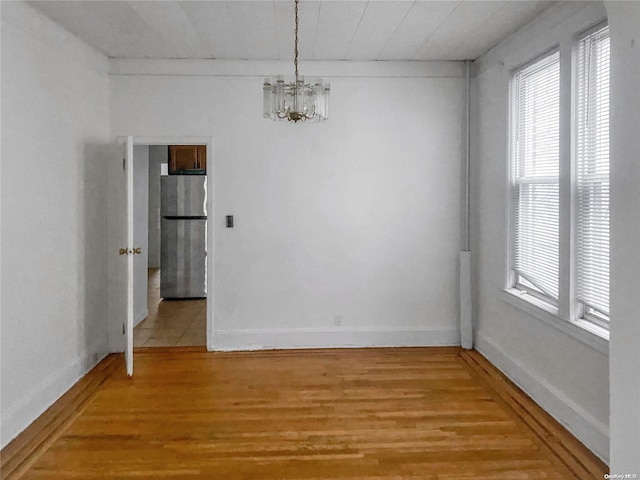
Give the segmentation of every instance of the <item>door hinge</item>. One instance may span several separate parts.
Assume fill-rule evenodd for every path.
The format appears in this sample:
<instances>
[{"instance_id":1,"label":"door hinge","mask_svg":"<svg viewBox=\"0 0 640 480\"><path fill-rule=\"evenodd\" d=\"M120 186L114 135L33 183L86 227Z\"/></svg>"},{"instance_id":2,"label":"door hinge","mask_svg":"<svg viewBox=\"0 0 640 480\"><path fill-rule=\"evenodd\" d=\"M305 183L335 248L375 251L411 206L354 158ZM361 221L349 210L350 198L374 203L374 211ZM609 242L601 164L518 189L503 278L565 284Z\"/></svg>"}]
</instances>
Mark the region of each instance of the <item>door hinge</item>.
<instances>
[{"instance_id":1,"label":"door hinge","mask_svg":"<svg viewBox=\"0 0 640 480\"><path fill-rule=\"evenodd\" d=\"M127 159L123 158L122 163L123 170L126 170L126 160Z\"/></svg>"},{"instance_id":2,"label":"door hinge","mask_svg":"<svg viewBox=\"0 0 640 480\"><path fill-rule=\"evenodd\" d=\"M125 325L123 322L122 327L122 333L124 336L125 332Z\"/></svg>"}]
</instances>

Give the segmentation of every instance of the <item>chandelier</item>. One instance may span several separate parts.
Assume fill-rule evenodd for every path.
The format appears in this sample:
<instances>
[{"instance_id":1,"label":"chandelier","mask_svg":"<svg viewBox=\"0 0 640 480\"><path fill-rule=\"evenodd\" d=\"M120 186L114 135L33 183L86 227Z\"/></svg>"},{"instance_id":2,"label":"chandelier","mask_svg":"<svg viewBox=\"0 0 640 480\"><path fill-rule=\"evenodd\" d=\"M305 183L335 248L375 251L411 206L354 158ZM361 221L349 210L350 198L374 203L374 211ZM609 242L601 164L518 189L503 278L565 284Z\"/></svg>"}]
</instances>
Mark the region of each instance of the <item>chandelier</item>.
<instances>
[{"instance_id":1,"label":"chandelier","mask_svg":"<svg viewBox=\"0 0 640 480\"><path fill-rule=\"evenodd\" d=\"M277 121L287 120L295 123L299 121L308 122L320 122L328 119L330 87L329 83L323 83L321 78L306 83L304 77L298 73L298 6L299 0L295 0L295 44L294 51L295 81L286 83L283 75L279 75L274 79L266 78L263 85L264 117Z\"/></svg>"}]
</instances>

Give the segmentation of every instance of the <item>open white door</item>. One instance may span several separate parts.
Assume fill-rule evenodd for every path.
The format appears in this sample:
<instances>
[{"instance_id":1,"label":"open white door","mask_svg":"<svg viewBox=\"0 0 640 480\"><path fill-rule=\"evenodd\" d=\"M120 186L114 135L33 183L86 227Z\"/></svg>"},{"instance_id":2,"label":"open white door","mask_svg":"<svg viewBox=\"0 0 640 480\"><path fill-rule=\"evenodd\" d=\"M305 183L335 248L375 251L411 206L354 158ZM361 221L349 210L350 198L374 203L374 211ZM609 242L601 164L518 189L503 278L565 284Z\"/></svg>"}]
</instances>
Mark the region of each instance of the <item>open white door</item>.
<instances>
[{"instance_id":1,"label":"open white door","mask_svg":"<svg viewBox=\"0 0 640 480\"><path fill-rule=\"evenodd\" d=\"M133 373L133 257L138 251L133 244L133 137L127 137L115 145L108 145L105 150L108 160L108 192L108 274L109 278L108 289L108 308L110 321L109 332L109 342L113 352L124 349L127 373L130 377Z\"/></svg>"},{"instance_id":2,"label":"open white door","mask_svg":"<svg viewBox=\"0 0 640 480\"><path fill-rule=\"evenodd\" d=\"M133 357L134 289L134 255L140 253L139 249L134 246L134 238L133 186L133 136L127 136L125 143L125 156L123 164L126 172L126 233L127 245L122 248L126 248L126 268L127 302L125 328L125 358L127 373L128 377L133 375Z\"/></svg>"},{"instance_id":3,"label":"open white door","mask_svg":"<svg viewBox=\"0 0 640 480\"><path fill-rule=\"evenodd\" d=\"M114 351L124 351L127 373L130 377L133 373L133 255L135 251L132 240L133 228L133 204L132 200L133 180L132 160L133 156L133 136L120 140L117 144L107 145L104 151L108 161L107 175L108 227L108 315L110 322L108 329L110 348Z\"/></svg>"}]
</instances>

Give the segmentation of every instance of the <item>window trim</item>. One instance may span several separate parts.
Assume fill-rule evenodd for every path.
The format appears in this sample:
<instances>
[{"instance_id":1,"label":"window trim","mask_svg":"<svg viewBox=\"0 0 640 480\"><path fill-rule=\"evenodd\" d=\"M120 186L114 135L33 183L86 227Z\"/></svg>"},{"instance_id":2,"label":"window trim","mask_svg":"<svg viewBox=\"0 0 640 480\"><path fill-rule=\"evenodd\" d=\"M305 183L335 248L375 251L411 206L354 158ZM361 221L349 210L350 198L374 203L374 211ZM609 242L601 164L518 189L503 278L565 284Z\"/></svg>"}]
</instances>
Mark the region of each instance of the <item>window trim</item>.
<instances>
[{"instance_id":1,"label":"window trim","mask_svg":"<svg viewBox=\"0 0 640 480\"><path fill-rule=\"evenodd\" d=\"M556 43L551 47L508 70L509 78L508 86L506 151L507 155L505 223L506 227L504 265L505 288L500 291L500 298L510 305L549 325L606 355L609 351L609 325L587 311L577 300L575 291L577 283L576 276L576 213L577 122L578 78L577 53L580 41L609 24L608 19L602 18L590 26ZM543 295L539 297L520 288L516 283L517 275L513 267L513 255L515 240L514 198L512 157L513 151L511 128L513 120L513 86L515 73L556 52L560 54L560 232L567 224L568 250L563 254L563 241L560 237L560 284L558 305L551 304ZM569 176L563 175L563 164L568 164ZM563 269L570 271L565 276L563 284Z\"/></svg>"},{"instance_id":2,"label":"window trim","mask_svg":"<svg viewBox=\"0 0 640 480\"><path fill-rule=\"evenodd\" d=\"M516 74L540 61L558 53L560 63L562 59L560 44L556 43L552 47L509 70L510 79L509 84L508 105L507 160L507 219L506 270L506 291L520 292L526 294L526 298L535 299L534 305L542 304L558 311L560 300L560 294L558 300L542 292L538 292L517 281L519 276L514 267L515 261L515 250L516 240L515 221L516 189L511 187L515 184L513 165L513 147L512 128L514 117L514 97L513 92ZM562 72L560 69L560 93L560 103L562 100ZM560 171L558 177L558 185L561 185ZM563 267L560 262L559 271ZM560 111L560 121L562 121L562 116Z\"/></svg>"},{"instance_id":3,"label":"window trim","mask_svg":"<svg viewBox=\"0 0 640 480\"><path fill-rule=\"evenodd\" d=\"M500 290L500 297L504 302L521 311L541 322L551 326L563 333L588 346L606 355L609 353L609 331L583 319L570 320L569 318L564 318L559 314L558 309L547 304L524 292L511 288Z\"/></svg>"},{"instance_id":4,"label":"window trim","mask_svg":"<svg viewBox=\"0 0 640 480\"><path fill-rule=\"evenodd\" d=\"M515 76L519 71L520 71L525 69L541 60L554 54L560 52L560 44L556 42L553 46L545 50L541 53L536 55L528 60L517 65L509 70L510 80L510 88L512 84ZM512 106L510 100L510 112L512 112L511 108ZM511 115L509 119L511 121Z\"/></svg>"},{"instance_id":5,"label":"window trim","mask_svg":"<svg viewBox=\"0 0 640 480\"><path fill-rule=\"evenodd\" d=\"M608 19L603 19L593 24L589 27L585 29L578 32L572 36L572 46L576 53L580 41L601 29L608 26L610 27ZM575 70L577 71L577 67Z\"/></svg>"},{"instance_id":6,"label":"window trim","mask_svg":"<svg viewBox=\"0 0 640 480\"><path fill-rule=\"evenodd\" d=\"M609 26L608 19L604 19L577 33L572 37L571 74L571 99L572 103L571 110L571 167L572 171L571 180L571 227L572 231L571 238L571 263L572 271L571 278L573 289L577 290L578 275L577 270L577 263L578 207L578 170L579 154L578 138L580 125L578 118L579 114L580 94L579 84L580 80L578 55L581 42L593 34L604 28ZM610 327L610 317L603 314L596 309L578 300L576 294L571 299L572 305L575 312L575 320L592 325L599 330L603 329L608 332ZM591 312L588 310L596 310Z\"/></svg>"}]
</instances>

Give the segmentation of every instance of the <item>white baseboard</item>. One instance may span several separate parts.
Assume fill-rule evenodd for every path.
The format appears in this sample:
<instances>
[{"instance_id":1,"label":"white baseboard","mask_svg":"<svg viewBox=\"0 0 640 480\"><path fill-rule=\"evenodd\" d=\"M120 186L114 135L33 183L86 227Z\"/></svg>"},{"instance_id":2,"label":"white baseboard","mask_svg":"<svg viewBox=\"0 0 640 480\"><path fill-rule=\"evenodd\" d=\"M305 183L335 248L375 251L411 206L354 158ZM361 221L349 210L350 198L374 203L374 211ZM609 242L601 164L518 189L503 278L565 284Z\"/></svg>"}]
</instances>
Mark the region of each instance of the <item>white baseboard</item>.
<instances>
[{"instance_id":1,"label":"white baseboard","mask_svg":"<svg viewBox=\"0 0 640 480\"><path fill-rule=\"evenodd\" d=\"M134 328L142 321L148 317L148 309L145 309L145 310L137 314L134 318Z\"/></svg>"},{"instance_id":2,"label":"white baseboard","mask_svg":"<svg viewBox=\"0 0 640 480\"><path fill-rule=\"evenodd\" d=\"M460 334L458 330L390 329L378 329L374 328L352 329L337 328L332 330L304 329L269 329L229 330L215 331L211 350L224 351L255 350L309 348L347 348L370 347L448 346L460 346Z\"/></svg>"},{"instance_id":3,"label":"white baseboard","mask_svg":"<svg viewBox=\"0 0 640 480\"><path fill-rule=\"evenodd\" d=\"M92 353L77 359L66 367L59 370L57 374L33 388L24 395L21 401L8 407L2 414L2 418L0 448L4 448L7 444L23 431L57 400L94 367L108 354L108 347L105 341L91 349Z\"/></svg>"},{"instance_id":4,"label":"white baseboard","mask_svg":"<svg viewBox=\"0 0 640 480\"><path fill-rule=\"evenodd\" d=\"M478 331L473 346L547 412L551 415L573 434L596 455L607 464L609 463L609 428L573 401L542 378L530 372L518 362L510 358Z\"/></svg>"}]
</instances>

